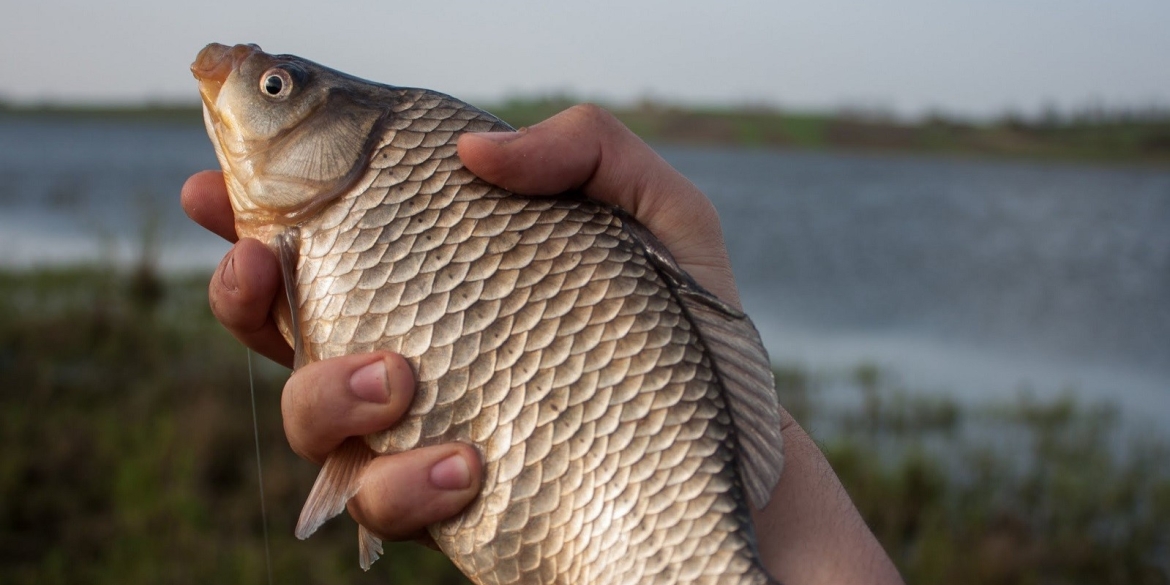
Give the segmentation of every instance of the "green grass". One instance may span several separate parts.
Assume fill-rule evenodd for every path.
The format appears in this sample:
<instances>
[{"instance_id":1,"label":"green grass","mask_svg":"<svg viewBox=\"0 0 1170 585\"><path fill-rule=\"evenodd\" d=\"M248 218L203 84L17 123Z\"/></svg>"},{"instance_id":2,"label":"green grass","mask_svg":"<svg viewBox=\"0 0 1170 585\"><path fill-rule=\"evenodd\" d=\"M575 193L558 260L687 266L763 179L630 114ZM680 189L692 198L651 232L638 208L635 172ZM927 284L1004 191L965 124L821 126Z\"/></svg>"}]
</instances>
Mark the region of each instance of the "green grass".
<instances>
[{"instance_id":1,"label":"green grass","mask_svg":"<svg viewBox=\"0 0 1170 585\"><path fill-rule=\"evenodd\" d=\"M1170 583L1170 448L1161 432L1142 437L1124 428L1115 408L1108 404L1082 404L1070 394L1043 402L1022 393L1014 402L966 408L945 397L913 393L899 387L874 367L862 365L848 376L857 394L857 407L840 411L817 409L815 398L829 382L799 370L782 370L777 378L782 403L798 406L794 414L808 425L854 501L909 583Z\"/></svg>"},{"instance_id":2,"label":"green grass","mask_svg":"<svg viewBox=\"0 0 1170 585\"><path fill-rule=\"evenodd\" d=\"M0 274L0 534L0 583L255 583L264 581L264 547L254 459L246 353L212 318L205 299L206 276L159 281L157 290L142 286L132 275L115 275L92 269ZM441 555L410 545L392 546L378 570L365 575L357 568L356 527L348 520L335 521L306 543L291 537L297 512L317 471L291 454L283 440L278 408L284 369L260 363L257 384L275 579L278 583L384 583L387 575L406 572L428 583L463 582Z\"/></svg>"},{"instance_id":3,"label":"green grass","mask_svg":"<svg viewBox=\"0 0 1170 585\"><path fill-rule=\"evenodd\" d=\"M148 271L136 275L83 268L0 273L0 582L13 584L264 583L264 546L254 458L246 353L212 318L205 299L206 276L160 279ZM857 393L856 407L838 411L825 408L818 398L827 380L798 369L781 369L777 377L782 400L818 439L865 518L911 583L1167 583L1170 575L1170 485L1167 447L1157 440L1129 443L1112 408L1064 399L1046 402L1027 399L986 409L965 407L943 397L923 398L900 388L877 368L863 367L842 376ZM412 544L393 545L368 574L357 568L356 529L349 519L334 520L306 542L294 540L291 529L317 469L293 456L284 442L277 404L286 371L257 357L258 406L274 578L276 583L464 583L442 556Z\"/></svg>"}]
</instances>

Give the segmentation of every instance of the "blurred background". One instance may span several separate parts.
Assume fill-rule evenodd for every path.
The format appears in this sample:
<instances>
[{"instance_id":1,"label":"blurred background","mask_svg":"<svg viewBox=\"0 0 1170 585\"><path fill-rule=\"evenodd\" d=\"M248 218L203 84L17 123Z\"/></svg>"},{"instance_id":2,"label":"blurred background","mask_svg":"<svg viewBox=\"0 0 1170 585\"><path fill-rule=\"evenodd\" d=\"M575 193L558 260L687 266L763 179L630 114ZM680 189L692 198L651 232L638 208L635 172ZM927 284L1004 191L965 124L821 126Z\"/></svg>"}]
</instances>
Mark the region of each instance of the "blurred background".
<instances>
[{"instance_id":1,"label":"blurred background","mask_svg":"<svg viewBox=\"0 0 1170 585\"><path fill-rule=\"evenodd\" d=\"M532 124L576 102L595 101L608 107L710 196L720 211L740 289L774 361L781 400L821 444L864 516L910 583L1170 583L1170 67L1170 5L1156 0L984 2L685 2L493 3L279 2L166 4L59 0L6 6L0 26L0 328L0 583L263 583L271 576L277 583L464 583L443 557L411 544L397 545L367 574L358 570L353 521L339 519L305 543L291 538L292 526L317 470L290 453L280 428L279 395L287 370L248 353L215 323L207 307L205 282L228 246L188 221L178 205L179 188L191 172L217 167L187 66L206 42L253 42L381 82L437 89L484 107L517 126ZM270 542L265 543L248 382L254 378Z\"/></svg>"}]
</instances>

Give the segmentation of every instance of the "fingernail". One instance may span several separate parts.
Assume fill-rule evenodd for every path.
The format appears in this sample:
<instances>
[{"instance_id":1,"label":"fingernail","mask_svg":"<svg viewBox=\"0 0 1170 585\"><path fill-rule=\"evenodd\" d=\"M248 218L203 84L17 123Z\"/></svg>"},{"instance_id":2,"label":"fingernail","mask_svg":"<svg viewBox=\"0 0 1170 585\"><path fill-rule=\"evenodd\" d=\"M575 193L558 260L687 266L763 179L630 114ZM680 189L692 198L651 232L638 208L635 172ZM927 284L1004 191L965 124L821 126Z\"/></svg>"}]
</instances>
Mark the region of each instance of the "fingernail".
<instances>
[{"instance_id":1,"label":"fingernail","mask_svg":"<svg viewBox=\"0 0 1170 585\"><path fill-rule=\"evenodd\" d=\"M386 368L383 360L379 360L362 367L353 373L349 381L349 386L352 393L363 400L376 403L385 403L389 400L390 394L387 378Z\"/></svg>"},{"instance_id":2,"label":"fingernail","mask_svg":"<svg viewBox=\"0 0 1170 585\"><path fill-rule=\"evenodd\" d=\"M235 292L238 288L238 282L235 270L234 255L234 250L228 253L230 254L226 258L223 268L220 272L220 278L222 286L228 291Z\"/></svg>"},{"instance_id":3,"label":"fingernail","mask_svg":"<svg viewBox=\"0 0 1170 585\"><path fill-rule=\"evenodd\" d=\"M430 472L430 481L434 487L444 490L460 490L468 488L471 483L471 476L468 464L461 454L455 454L441 461L433 466Z\"/></svg>"},{"instance_id":4,"label":"fingernail","mask_svg":"<svg viewBox=\"0 0 1170 585\"><path fill-rule=\"evenodd\" d=\"M473 133L474 136L493 142L500 144L506 144L517 139L527 132L527 128L521 128L515 132L481 132Z\"/></svg>"}]
</instances>

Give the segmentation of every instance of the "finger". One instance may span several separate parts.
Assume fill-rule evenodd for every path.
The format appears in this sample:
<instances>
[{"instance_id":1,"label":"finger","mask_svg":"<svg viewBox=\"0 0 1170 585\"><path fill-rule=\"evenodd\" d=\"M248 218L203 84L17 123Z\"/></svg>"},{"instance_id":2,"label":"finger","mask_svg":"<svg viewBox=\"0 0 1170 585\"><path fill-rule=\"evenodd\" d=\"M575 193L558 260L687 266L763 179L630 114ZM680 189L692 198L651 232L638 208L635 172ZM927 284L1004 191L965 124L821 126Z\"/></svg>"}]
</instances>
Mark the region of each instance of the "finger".
<instances>
[{"instance_id":1,"label":"finger","mask_svg":"<svg viewBox=\"0 0 1170 585\"><path fill-rule=\"evenodd\" d=\"M264 245L254 239L244 239L237 243L223 259L213 275L209 287L209 301L214 315L234 336L247 346L277 362L291 368L293 351L280 333L272 316L274 303L284 302L279 267L274 254Z\"/></svg>"},{"instance_id":2,"label":"finger","mask_svg":"<svg viewBox=\"0 0 1170 585\"><path fill-rule=\"evenodd\" d=\"M572 107L538 124L515 133L475 133L461 137L458 148L461 159L468 168L483 179L517 193L531 195L554 194L573 189L585 189L586 195L620 206L638 217L647 204L658 204L650 200L666 189L649 189L642 176L670 176L678 191L693 191L693 187L641 140L604 109L590 104Z\"/></svg>"},{"instance_id":3,"label":"finger","mask_svg":"<svg viewBox=\"0 0 1170 585\"><path fill-rule=\"evenodd\" d=\"M704 194L608 112L594 105L581 105L569 109L528 129L515 133L478 133L461 136L459 143L459 156L468 169L485 180L520 194L536 195L559 193L579 188L586 196L618 206L633 215L653 232L700 284L733 305L739 303L716 210Z\"/></svg>"},{"instance_id":4,"label":"finger","mask_svg":"<svg viewBox=\"0 0 1170 585\"><path fill-rule=\"evenodd\" d=\"M347 505L350 513L357 522L385 540L402 540L419 537L426 526L448 519L461 511L476 497L480 488L482 472L479 456L473 447L459 443L446 444L416 449L393 455L375 458L364 471L360 491Z\"/></svg>"},{"instance_id":5,"label":"finger","mask_svg":"<svg viewBox=\"0 0 1170 585\"><path fill-rule=\"evenodd\" d=\"M568 109L532 127L516 133L479 133L465 135L459 142L459 155L469 170L486 180L517 193L530 195L553 194L580 188L587 196L619 206L639 218L650 219L662 213L667 204L709 207L706 197L686 179L611 114L596 105L584 104Z\"/></svg>"},{"instance_id":6,"label":"finger","mask_svg":"<svg viewBox=\"0 0 1170 585\"><path fill-rule=\"evenodd\" d=\"M368 434L384 430L394 425L408 409L414 393L414 378L409 365L401 356L384 352L369 354L350 355L308 364L294 372L286 384L282 397L282 411L286 436L292 449L299 455L319 464L348 437Z\"/></svg>"},{"instance_id":7,"label":"finger","mask_svg":"<svg viewBox=\"0 0 1170 585\"><path fill-rule=\"evenodd\" d=\"M209 170L197 173L188 178L181 190L181 204L188 216L198 224L231 242L237 242L237 237L234 225L234 216L228 196L222 172Z\"/></svg>"}]
</instances>

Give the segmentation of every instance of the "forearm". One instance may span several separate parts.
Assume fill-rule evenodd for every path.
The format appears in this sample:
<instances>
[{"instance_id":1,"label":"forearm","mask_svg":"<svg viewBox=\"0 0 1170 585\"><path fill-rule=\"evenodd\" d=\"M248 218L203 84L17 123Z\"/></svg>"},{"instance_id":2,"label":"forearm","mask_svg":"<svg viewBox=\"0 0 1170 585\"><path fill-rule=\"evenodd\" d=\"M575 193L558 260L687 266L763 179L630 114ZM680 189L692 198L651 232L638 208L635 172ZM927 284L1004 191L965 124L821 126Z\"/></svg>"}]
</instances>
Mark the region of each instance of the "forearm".
<instances>
[{"instance_id":1,"label":"forearm","mask_svg":"<svg viewBox=\"0 0 1170 585\"><path fill-rule=\"evenodd\" d=\"M787 585L830 583L836 584L855 583L900 584L902 580L888 556L870 531L819 448L799 425L789 419L783 433L784 439L785 468L768 508L753 514L762 558L773 576Z\"/></svg>"}]
</instances>

